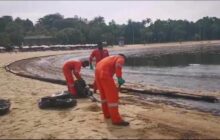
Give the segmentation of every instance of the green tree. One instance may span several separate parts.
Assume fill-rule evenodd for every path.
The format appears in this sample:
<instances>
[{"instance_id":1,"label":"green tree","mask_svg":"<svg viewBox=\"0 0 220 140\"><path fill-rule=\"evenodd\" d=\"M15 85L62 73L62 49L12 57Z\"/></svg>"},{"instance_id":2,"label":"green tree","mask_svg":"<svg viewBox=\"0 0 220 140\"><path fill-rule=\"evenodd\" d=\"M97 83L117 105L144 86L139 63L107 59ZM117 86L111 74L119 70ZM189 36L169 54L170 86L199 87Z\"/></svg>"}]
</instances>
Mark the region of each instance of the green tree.
<instances>
[{"instance_id":1,"label":"green tree","mask_svg":"<svg viewBox=\"0 0 220 140\"><path fill-rule=\"evenodd\" d=\"M88 23L88 29L89 27L88 34L88 41L91 43L96 43L101 41L105 41L104 40L106 36L107 35L103 35L103 34L107 34L106 33L108 29L107 30L107 25L105 23L104 18L99 16L100 17L96 17Z\"/></svg>"},{"instance_id":2,"label":"green tree","mask_svg":"<svg viewBox=\"0 0 220 140\"><path fill-rule=\"evenodd\" d=\"M56 28L56 24L64 19L63 16L64 15L61 15L58 13L54 14L52 14L44 16L44 17L39 19L36 25L36 28L40 28L41 29L46 28L44 29L49 31L53 28Z\"/></svg>"},{"instance_id":3,"label":"green tree","mask_svg":"<svg viewBox=\"0 0 220 140\"><path fill-rule=\"evenodd\" d=\"M56 36L57 41L62 44L75 44L82 43L86 40L85 39L81 31L77 29L73 28L66 28L62 30L57 33Z\"/></svg>"},{"instance_id":4,"label":"green tree","mask_svg":"<svg viewBox=\"0 0 220 140\"><path fill-rule=\"evenodd\" d=\"M12 46L11 41L8 35L3 33L0 33L0 46L2 46L6 48L7 50L11 50L12 49L11 44Z\"/></svg>"},{"instance_id":5,"label":"green tree","mask_svg":"<svg viewBox=\"0 0 220 140\"><path fill-rule=\"evenodd\" d=\"M13 45L16 45L21 46L23 39L23 31L22 26L14 22L8 24L7 25L5 29L5 30L9 37L11 41L12 46Z\"/></svg>"},{"instance_id":6,"label":"green tree","mask_svg":"<svg viewBox=\"0 0 220 140\"><path fill-rule=\"evenodd\" d=\"M0 32L4 32L5 30L5 26L6 28L7 24L11 23L13 20L11 16L4 16L0 18Z\"/></svg>"}]
</instances>

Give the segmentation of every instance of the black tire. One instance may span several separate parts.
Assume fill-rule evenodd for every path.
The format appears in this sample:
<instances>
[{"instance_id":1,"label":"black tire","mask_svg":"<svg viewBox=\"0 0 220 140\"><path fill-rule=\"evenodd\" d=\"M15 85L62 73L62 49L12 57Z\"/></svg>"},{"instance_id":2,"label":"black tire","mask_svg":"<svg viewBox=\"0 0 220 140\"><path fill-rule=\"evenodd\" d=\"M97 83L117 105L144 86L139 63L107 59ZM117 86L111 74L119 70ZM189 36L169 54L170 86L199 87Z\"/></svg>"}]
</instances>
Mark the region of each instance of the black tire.
<instances>
[{"instance_id":1,"label":"black tire","mask_svg":"<svg viewBox=\"0 0 220 140\"><path fill-rule=\"evenodd\" d=\"M3 115L9 112L10 108L10 104L11 105L9 100L0 99L0 115Z\"/></svg>"}]
</instances>

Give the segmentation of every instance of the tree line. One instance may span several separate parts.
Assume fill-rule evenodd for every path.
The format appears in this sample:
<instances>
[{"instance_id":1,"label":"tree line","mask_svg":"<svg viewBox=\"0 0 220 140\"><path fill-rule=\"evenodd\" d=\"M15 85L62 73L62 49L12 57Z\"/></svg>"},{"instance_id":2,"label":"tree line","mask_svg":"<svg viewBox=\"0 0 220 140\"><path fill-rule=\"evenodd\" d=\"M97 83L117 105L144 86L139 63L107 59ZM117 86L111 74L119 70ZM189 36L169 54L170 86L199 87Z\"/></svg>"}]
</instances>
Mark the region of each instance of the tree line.
<instances>
[{"instance_id":1,"label":"tree line","mask_svg":"<svg viewBox=\"0 0 220 140\"><path fill-rule=\"evenodd\" d=\"M109 45L117 44L120 37L123 37L126 44L152 43L167 42L183 41L198 40L211 40L220 39L220 19L215 17L204 17L200 19L195 22L184 20L162 20L158 19L154 22L149 18L144 19L141 21L133 21L130 18L126 24L118 24L113 20L106 24L104 17L99 16L91 20L86 19L81 17L75 16L71 18L64 18L64 16L58 13L47 15L39 19L35 25L33 23L31 20L27 19L24 20L19 17L13 20L12 16L4 16L0 17L0 46L5 46L3 47L9 48L13 46L21 46L25 36L29 36L42 35L51 36L55 38L57 44L63 44L96 43L102 41L106 41Z\"/></svg>"}]
</instances>

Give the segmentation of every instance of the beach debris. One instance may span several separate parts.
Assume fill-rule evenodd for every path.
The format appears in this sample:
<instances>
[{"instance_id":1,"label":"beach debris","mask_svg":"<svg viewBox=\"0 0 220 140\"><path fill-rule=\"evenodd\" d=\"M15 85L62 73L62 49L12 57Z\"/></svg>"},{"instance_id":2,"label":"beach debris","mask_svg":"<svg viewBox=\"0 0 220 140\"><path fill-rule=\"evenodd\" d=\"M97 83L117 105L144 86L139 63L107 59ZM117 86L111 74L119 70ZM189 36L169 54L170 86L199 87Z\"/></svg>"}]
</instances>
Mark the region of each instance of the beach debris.
<instances>
[{"instance_id":1,"label":"beach debris","mask_svg":"<svg viewBox=\"0 0 220 140\"><path fill-rule=\"evenodd\" d=\"M67 92L60 92L62 93L54 94L51 96L47 96L42 98L38 101L38 105L40 109L57 108L68 108L73 107L77 105L77 101L76 100L72 95Z\"/></svg>"},{"instance_id":2,"label":"beach debris","mask_svg":"<svg viewBox=\"0 0 220 140\"><path fill-rule=\"evenodd\" d=\"M90 96L92 96L93 92L91 91L90 91L89 87L86 83L85 80L81 79L77 80L76 80L74 84L74 86L76 90L78 98L86 98Z\"/></svg>"},{"instance_id":3,"label":"beach debris","mask_svg":"<svg viewBox=\"0 0 220 140\"><path fill-rule=\"evenodd\" d=\"M11 105L10 100L0 99L0 115L3 115L9 112L10 108Z\"/></svg>"}]
</instances>

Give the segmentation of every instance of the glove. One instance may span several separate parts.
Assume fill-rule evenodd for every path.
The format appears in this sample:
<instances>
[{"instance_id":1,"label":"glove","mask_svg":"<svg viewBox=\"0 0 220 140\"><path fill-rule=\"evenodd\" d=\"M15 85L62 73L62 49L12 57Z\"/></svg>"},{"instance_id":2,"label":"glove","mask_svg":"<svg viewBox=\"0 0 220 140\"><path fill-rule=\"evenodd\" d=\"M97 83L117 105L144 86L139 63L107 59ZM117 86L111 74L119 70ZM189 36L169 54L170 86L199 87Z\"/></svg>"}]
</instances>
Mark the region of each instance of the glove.
<instances>
[{"instance_id":1,"label":"glove","mask_svg":"<svg viewBox=\"0 0 220 140\"><path fill-rule=\"evenodd\" d=\"M123 85L125 82L126 81L122 78L117 78L117 79L119 86Z\"/></svg>"},{"instance_id":2,"label":"glove","mask_svg":"<svg viewBox=\"0 0 220 140\"><path fill-rule=\"evenodd\" d=\"M90 69L93 70L93 66L94 65L90 64Z\"/></svg>"}]
</instances>

